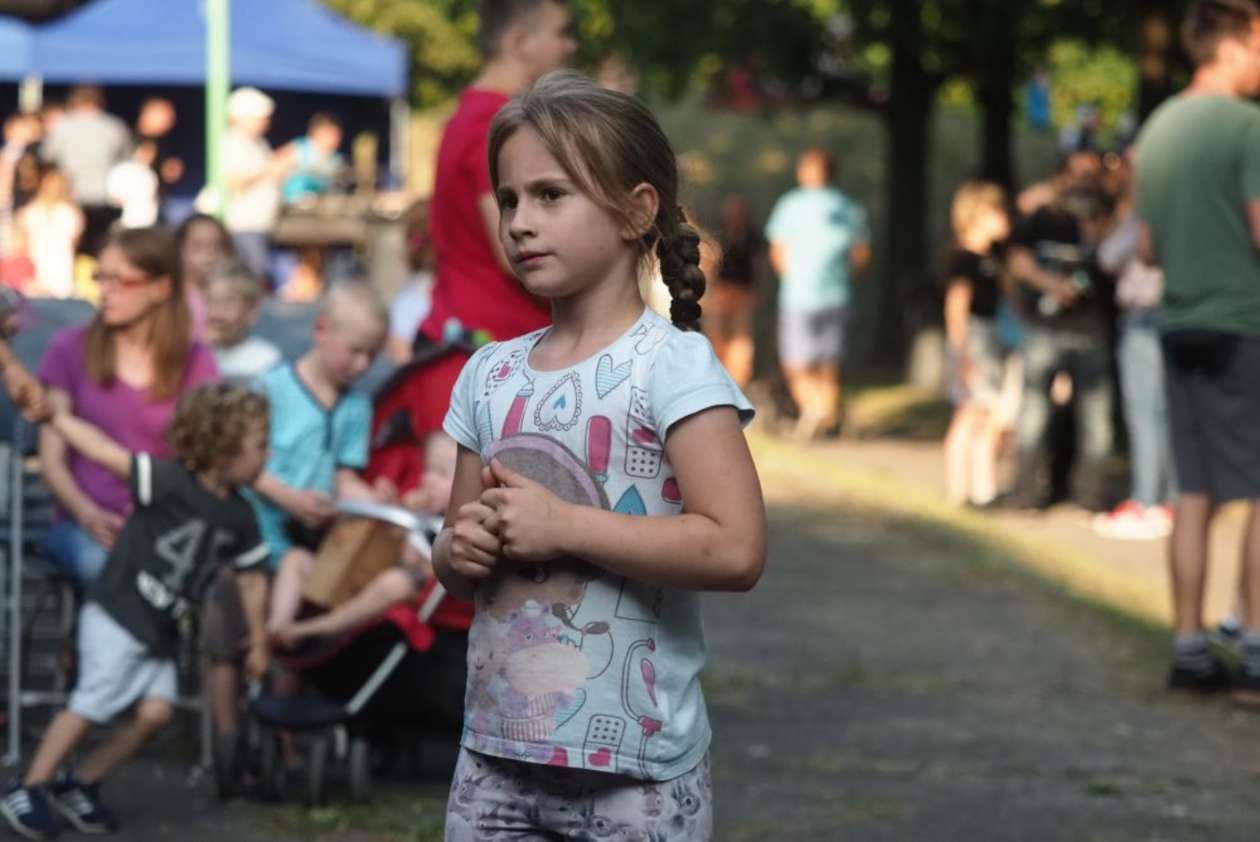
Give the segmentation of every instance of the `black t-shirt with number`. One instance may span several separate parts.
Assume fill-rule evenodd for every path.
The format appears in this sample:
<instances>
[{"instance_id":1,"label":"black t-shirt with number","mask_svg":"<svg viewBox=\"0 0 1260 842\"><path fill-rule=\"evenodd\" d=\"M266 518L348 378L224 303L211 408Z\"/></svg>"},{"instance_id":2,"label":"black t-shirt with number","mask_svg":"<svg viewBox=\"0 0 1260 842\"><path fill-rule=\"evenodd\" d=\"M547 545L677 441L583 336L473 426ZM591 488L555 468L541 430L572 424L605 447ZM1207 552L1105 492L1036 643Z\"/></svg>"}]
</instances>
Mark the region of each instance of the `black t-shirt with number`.
<instances>
[{"instance_id":1,"label":"black t-shirt with number","mask_svg":"<svg viewBox=\"0 0 1260 842\"><path fill-rule=\"evenodd\" d=\"M954 250L946 260L943 279L947 287L961 280L969 284L971 288L970 314L978 318L995 319L1001 294L1001 285L1003 270L1002 256L997 249L983 255L960 247Z\"/></svg>"},{"instance_id":2,"label":"black t-shirt with number","mask_svg":"<svg viewBox=\"0 0 1260 842\"><path fill-rule=\"evenodd\" d=\"M230 563L238 570L262 569L269 556L250 505L234 490L223 499L210 492L185 467L140 453L132 457L130 488L135 508L125 524L89 597L157 655L172 655L178 643L178 621L198 602L221 563Z\"/></svg>"}]
</instances>

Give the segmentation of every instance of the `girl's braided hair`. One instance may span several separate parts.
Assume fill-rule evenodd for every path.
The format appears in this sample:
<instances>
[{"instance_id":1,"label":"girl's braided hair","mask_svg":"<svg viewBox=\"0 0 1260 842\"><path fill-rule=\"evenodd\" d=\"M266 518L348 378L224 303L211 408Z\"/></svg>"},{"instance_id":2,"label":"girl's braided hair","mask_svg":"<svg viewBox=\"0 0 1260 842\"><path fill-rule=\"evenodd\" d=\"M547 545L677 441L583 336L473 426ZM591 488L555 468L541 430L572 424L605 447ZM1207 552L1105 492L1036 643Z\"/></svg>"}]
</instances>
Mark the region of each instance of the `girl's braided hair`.
<instances>
[{"instance_id":1,"label":"girl's braided hair","mask_svg":"<svg viewBox=\"0 0 1260 842\"><path fill-rule=\"evenodd\" d=\"M492 185L499 184L498 156L505 142L523 125L533 130L577 186L631 230L641 231L640 250L645 262L655 257L672 298L670 319L681 330L698 331L705 278L700 268L700 234L686 220L679 204L679 175L674 151L652 112L637 98L600 87L578 72L561 70L550 73L499 111L490 127L489 162ZM640 184L651 184L659 198L658 212L653 220L635 218L634 208L624 199Z\"/></svg>"}]
</instances>

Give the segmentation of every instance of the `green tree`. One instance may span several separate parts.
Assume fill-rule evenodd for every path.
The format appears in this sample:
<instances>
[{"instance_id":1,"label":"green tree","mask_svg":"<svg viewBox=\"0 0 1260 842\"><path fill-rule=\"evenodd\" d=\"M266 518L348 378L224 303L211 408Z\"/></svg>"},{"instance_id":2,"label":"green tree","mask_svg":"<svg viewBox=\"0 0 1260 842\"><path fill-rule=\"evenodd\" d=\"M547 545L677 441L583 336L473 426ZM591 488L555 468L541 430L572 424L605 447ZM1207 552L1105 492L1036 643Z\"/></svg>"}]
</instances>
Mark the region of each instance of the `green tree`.
<instances>
[{"instance_id":1,"label":"green tree","mask_svg":"<svg viewBox=\"0 0 1260 842\"><path fill-rule=\"evenodd\" d=\"M409 48L410 62L411 102L418 107L428 107L447 100L472 78L481 63L475 40L477 21L475 0L323 0L330 8L363 25L404 40Z\"/></svg>"}]
</instances>

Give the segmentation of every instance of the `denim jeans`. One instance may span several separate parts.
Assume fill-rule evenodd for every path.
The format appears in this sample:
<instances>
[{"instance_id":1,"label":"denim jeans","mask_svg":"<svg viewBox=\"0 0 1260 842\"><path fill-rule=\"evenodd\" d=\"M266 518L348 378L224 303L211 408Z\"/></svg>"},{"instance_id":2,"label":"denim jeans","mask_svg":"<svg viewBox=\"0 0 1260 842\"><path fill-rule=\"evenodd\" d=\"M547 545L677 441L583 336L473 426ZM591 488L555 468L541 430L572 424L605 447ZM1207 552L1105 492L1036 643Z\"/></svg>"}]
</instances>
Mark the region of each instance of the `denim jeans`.
<instances>
[{"instance_id":1,"label":"denim jeans","mask_svg":"<svg viewBox=\"0 0 1260 842\"><path fill-rule=\"evenodd\" d=\"M91 537L89 533L72 520L65 519L56 522L48 532L45 543L45 550L51 559L58 564L75 589L80 595L95 582L104 566L108 553L106 549Z\"/></svg>"},{"instance_id":2,"label":"denim jeans","mask_svg":"<svg viewBox=\"0 0 1260 842\"><path fill-rule=\"evenodd\" d=\"M1031 460L1042 452L1051 411L1050 390L1055 375L1062 370L1068 372L1072 379L1077 432L1077 451L1084 464L1094 468L1109 455L1113 445L1111 366L1105 336L1051 330L1035 325L1028 325L1022 350L1025 385L1016 434L1017 446L1021 460Z\"/></svg>"},{"instance_id":3,"label":"denim jeans","mask_svg":"<svg viewBox=\"0 0 1260 842\"><path fill-rule=\"evenodd\" d=\"M1163 356L1159 332L1160 320L1158 310L1144 309L1126 312L1121 318L1118 351L1118 364L1124 414L1129 433L1129 448L1132 479L1131 497L1145 507L1169 502L1176 494L1176 480L1168 425Z\"/></svg>"}]
</instances>

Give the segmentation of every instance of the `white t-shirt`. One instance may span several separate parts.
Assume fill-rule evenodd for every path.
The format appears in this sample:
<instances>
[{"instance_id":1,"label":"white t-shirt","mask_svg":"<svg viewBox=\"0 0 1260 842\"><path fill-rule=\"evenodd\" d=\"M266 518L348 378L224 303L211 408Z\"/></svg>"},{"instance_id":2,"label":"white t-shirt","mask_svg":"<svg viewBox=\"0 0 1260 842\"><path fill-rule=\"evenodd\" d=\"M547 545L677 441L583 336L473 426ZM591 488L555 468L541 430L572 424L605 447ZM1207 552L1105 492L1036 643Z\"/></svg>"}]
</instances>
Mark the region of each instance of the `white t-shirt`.
<instances>
[{"instance_id":1,"label":"white t-shirt","mask_svg":"<svg viewBox=\"0 0 1260 842\"><path fill-rule=\"evenodd\" d=\"M214 353L220 374L225 381L240 385L252 385L255 380L282 360L282 353L270 342L257 336L250 336L234 346L214 348Z\"/></svg>"},{"instance_id":2,"label":"white t-shirt","mask_svg":"<svg viewBox=\"0 0 1260 842\"><path fill-rule=\"evenodd\" d=\"M242 191L228 191L225 219L226 226L231 232L256 233L269 232L274 226L280 209L280 190L276 180L263 177ZM257 176L269 166L273 152L264 139L250 136L231 130L224 137L223 160L226 181Z\"/></svg>"},{"instance_id":3,"label":"white t-shirt","mask_svg":"<svg viewBox=\"0 0 1260 842\"><path fill-rule=\"evenodd\" d=\"M476 590L476 615L470 631L463 745L473 751L528 762L617 773L645 780L669 780L696 767L709 747L710 729L698 677L705 658L699 592L646 584L612 574L570 557L531 565L506 562ZM711 407L733 406L746 423L754 412L701 333L684 333L647 308L632 328L602 351L569 368L555 371L532 370L527 357L547 329L479 349L465 366L454 389L444 429L461 445L541 483L568 502L639 516L677 516L684 504L664 445L673 424Z\"/></svg>"},{"instance_id":4,"label":"white t-shirt","mask_svg":"<svg viewBox=\"0 0 1260 842\"><path fill-rule=\"evenodd\" d=\"M389 307L390 335L409 342L415 339L420 325L430 312L433 280L432 272L419 272L397 292Z\"/></svg>"},{"instance_id":5,"label":"white t-shirt","mask_svg":"<svg viewBox=\"0 0 1260 842\"><path fill-rule=\"evenodd\" d=\"M127 161L114 166L107 175L106 190L110 203L122 208L121 223L124 228L142 228L154 225L158 219L158 179L152 168L135 161Z\"/></svg>"}]
</instances>

